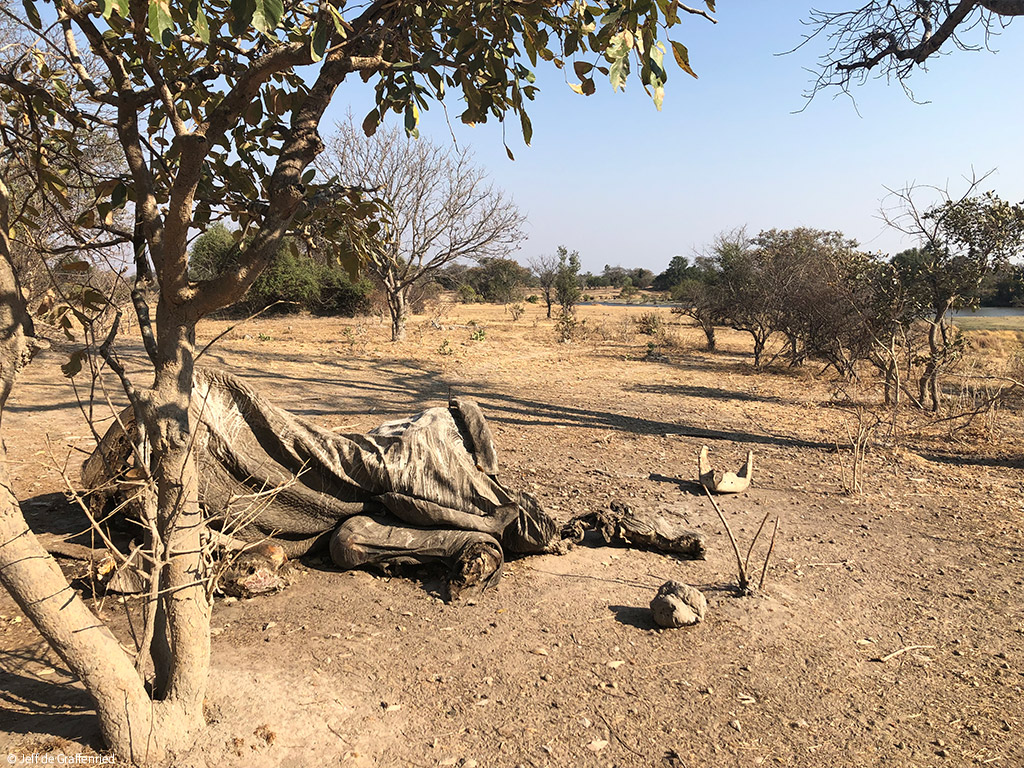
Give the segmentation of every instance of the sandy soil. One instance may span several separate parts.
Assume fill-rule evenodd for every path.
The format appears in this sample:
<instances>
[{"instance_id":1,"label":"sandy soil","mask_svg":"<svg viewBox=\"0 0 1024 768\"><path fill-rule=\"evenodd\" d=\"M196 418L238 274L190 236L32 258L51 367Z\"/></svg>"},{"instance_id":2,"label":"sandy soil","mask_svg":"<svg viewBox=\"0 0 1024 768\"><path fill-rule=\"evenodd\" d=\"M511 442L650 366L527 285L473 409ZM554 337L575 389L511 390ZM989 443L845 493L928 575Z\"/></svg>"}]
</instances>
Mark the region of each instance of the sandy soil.
<instances>
[{"instance_id":1,"label":"sandy soil","mask_svg":"<svg viewBox=\"0 0 1024 768\"><path fill-rule=\"evenodd\" d=\"M209 729L178 765L401 766L901 766L1024 765L1024 645L1021 417L1013 410L999 411L952 435L947 424L901 434L901 446L879 446L866 457L863 494L843 495L836 446L857 423L856 410L837 405L837 384L814 369L754 373L744 336L725 332L719 353L700 351L701 334L659 308L668 330L655 351L666 358L644 359L649 340L628 319L650 309L583 307L584 339L559 345L540 307L531 304L518 323L497 307L449 306L414 321L408 341L391 345L377 320L269 319L231 330L205 357L266 390L277 402L327 427L359 429L445 401L449 393L476 397L491 419L508 485L532 490L559 519L618 500L664 515L707 534L708 560L690 563L647 552L591 546L512 562L499 588L465 604L443 603L438 572L424 571L390 578L363 572L339 573L321 559L301 561L292 586L278 595L243 601L219 600L215 607ZM88 699L5 594L0 600L0 752L87 754L100 747ZM76 469L92 441L55 349L33 363L20 381L4 422L16 490L35 526L70 531L79 525L63 500L59 465ZM755 485L721 504L743 547L766 512L782 521L763 596L736 598L734 557L716 515L694 486L696 452L704 442L721 464L739 464L748 448L755 451ZM709 599L707 621L687 630L657 630L646 607L659 585L670 577L699 587ZM119 604L109 597L99 610L117 624ZM205 340L226 329L224 321L202 326Z\"/></svg>"}]
</instances>

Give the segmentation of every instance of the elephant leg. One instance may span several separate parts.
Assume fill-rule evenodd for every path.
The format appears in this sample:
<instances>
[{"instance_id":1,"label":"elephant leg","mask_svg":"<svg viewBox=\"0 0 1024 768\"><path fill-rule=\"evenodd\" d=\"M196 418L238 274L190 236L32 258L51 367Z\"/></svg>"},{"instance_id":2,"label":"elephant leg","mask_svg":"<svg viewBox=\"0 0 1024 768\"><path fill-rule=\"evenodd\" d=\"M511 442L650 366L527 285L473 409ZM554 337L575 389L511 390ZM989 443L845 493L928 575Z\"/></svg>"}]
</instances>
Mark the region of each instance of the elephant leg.
<instances>
[{"instance_id":1,"label":"elephant leg","mask_svg":"<svg viewBox=\"0 0 1024 768\"><path fill-rule=\"evenodd\" d=\"M436 528L421 528L396 524L386 517L358 515L347 519L333 533L330 540L331 558L338 567L346 570L368 565L380 566L442 562L449 568L448 587L450 596L454 599L467 592L480 591L496 584L500 578L503 562L502 549L496 538L484 532Z\"/></svg>"}]
</instances>

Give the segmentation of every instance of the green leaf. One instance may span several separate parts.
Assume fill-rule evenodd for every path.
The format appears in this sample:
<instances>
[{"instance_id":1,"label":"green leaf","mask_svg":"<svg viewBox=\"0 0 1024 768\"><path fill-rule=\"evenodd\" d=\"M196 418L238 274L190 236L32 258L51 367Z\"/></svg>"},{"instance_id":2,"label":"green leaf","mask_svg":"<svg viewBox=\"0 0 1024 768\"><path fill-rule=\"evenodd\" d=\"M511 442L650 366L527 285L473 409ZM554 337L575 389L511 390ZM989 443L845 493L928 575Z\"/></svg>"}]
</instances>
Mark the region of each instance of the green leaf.
<instances>
[{"instance_id":1,"label":"green leaf","mask_svg":"<svg viewBox=\"0 0 1024 768\"><path fill-rule=\"evenodd\" d=\"M673 41L671 43L675 60L680 68L685 72L689 74L696 79L698 77L691 67L689 61L687 48L683 44Z\"/></svg>"},{"instance_id":2,"label":"green leaf","mask_svg":"<svg viewBox=\"0 0 1024 768\"><path fill-rule=\"evenodd\" d=\"M361 261L357 253L349 248L342 248L338 255L339 263L346 271L352 281L354 282L358 281Z\"/></svg>"},{"instance_id":3,"label":"green leaf","mask_svg":"<svg viewBox=\"0 0 1024 768\"><path fill-rule=\"evenodd\" d=\"M573 64L573 68L576 74L581 80L585 79L588 73L593 69L593 65L587 62L579 61L575 61Z\"/></svg>"},{"instance_id":4,"label":"green leaf","mask_svg":"<svg viewBox=\"0 0 1024 768\"><path fill-rule=\"evenodd\" d=\"M173 29L174 23L171 16L169 0L150 0L148 17L150 34L155 41L168 47L173 41Z\"/></svg>"},{"instance_id":5,"label":"green leaf","mask_svg":"<svg viewBox=\"0 0 1024 768\"><path fill-rule=\"evenodd\" d=\"M115 0L101 0L101 11L104 19L109 20L115 8Z\"/></svg>"},{"instance_id":6,"label":"green leaf","mask_svg":"<svg viewBox=\"0 0 1024 768\"><path fill-rule=\"evenodd\" d=\"M255 11L255 4L254 0L231 0L231 10L233 18L231 26L231 34L237 37L243 35L248 28L253 18Z\"/></svg>"},{"instance_id":7,"label":"green leaf","mask_svg":"<svg viewBox=\"0 0 1024 768\"><path fill-rule=\"evenodd\" d=\"M532 140L533 130L532 124L526 112L520 112L521 125L525 144L529 146Z\"/></svg>"},{"instance_id":8,"label":"green leaf","mask_svg":"<svg viewBox=\"0 0 1024 768\"><path fill-rule=\"evenodd\" d=\"M319 61L322 59L327 47L328 37L328 29L326 25L322 24L319 21L314 24L313 34L311 38L311 56L314 61Z\"/></svg>"},{"instance_id":9,"label":"green leaf","mask_svg":"<svg viewBox=\"0 0 1024 768\"><path fill-rule=\"evenodd\" d=\"M108 302L106 296L92 288L86 288L82 296L82 302L83 306L93 311L101 311Z\"/></svg>"},{"instance_id":10,"label":"green leaf","mask_svg":"<svg viewBox=\"0 0 1024 768\"><path fill-rule=\"evenodd\" d=\"M128 196L128 191L126 185L122 182L118 182L115 186L111 193L111 203L112 209L117 209L123 206L127 200Z\"/></svg>"},{"instance_id":11,"label":"green leaf","mask_svg":"<svg viewBox=\"0 0 1024 768\"><path fill-rule=\"evenodd\" d=\"M332 17L336 30L341 38L347 38L347 32L344 20L339 10L332 5L327 5L328 9L332 16Z\"/></svg>"},{"instance_id":12,"label":"green leaf","mask_svg":"<svg viewBox=\"0 0 1024 768\"><path fill-rule=\"evenodd\" d=\"M705 3L708 8L711 12L715 12L716 11L715 4L714 0L705 0Z\"/></svg>"},{"instance_id":13,"label":"green leaf","mask_svg":"<svg viewBox=\"0 0 1024 768\"><path fill-rule=\"evenodd\" d=\"M193 0L189 8L189 16L194 30L197 36L207 45L210 41L210 32L208 20L203 10L201 3L197 0Z\"/></svg>"},{"instance_id":14,"label":"green leaf","mask_svg":"<svg viewBox=\"0 0 1024 768\"><path fill-rule=\"evenodd\" d=\"M623 56L612 63L609 72L609 79L614 90L617 91L620 87L625 88L625 81L629 71L629 61L627 57Z\"/></svg>"},{"instance_id":15,"label":"green leaf","mask_svg":"<svg viewBox=\"0 0 1024 768\"><path fill-rule=\"evenodd\" d=\"M264 34L269 34L277 28L284 13L284 9L282 0L255 0L255 10L252 18L253 24L257 29Z\"/></svg>"},{"instance_id":16,"label":"green leaf","mask_svg":"<svg viewBox=\"0 0 1024 768\"><path fill-rule=\"evenodd\" d=\"M631 34L627 44L626 33L620 33L613 36L610 40L605 50L605 54L609 61L613 62L617 59L620 59L628 54L632 41Z\"/></svg>"},{"instance_id":17,"label":"green leaf","mask_svg":"<svg viewBox=\"0 0 1024 768\"><path fill-rule=\"evenodd\" d=\"M32 0L23 0L24 9L25 9L27 17L34 29L41 30L42 28L42 23L39 13Z\"/></svg>"},{"instance_id":18,"label":"green leaf","mask_svg":"<svg viewBox=\"0 0 1024 768\"><path fill-rule=\"evenodd\" d=\"M76 225L86 228L91 228L96 226L97 222L97 214L95 208L86 208L76 220Z\"/></svg>"},{"instance_id":19,"label":"green leaf","mask_svg":"<svg viewBox=\"0 0 1024 768\"><path fill-rule=\"evenodd\" d=\"M410 102L405 109L405 129L407 134L415 138L419 137L418 125L419 119L419 111L415 103Z\"/></svg>"},{"instance_id":20,"label":"green leaf","mask_svg":"<svg viewBox=\"0 0 1024 768\"><path fill-rule=\"evenodd\" d=\"M582 93L587 96L592 95L596 92L596 84L592 78L587 78L582 81Z\"/></svg>"},{"instance_id":21,"label":"green leaf","mask_svg":"<svg viewBox=\"0 0 1024 768\"><path fill-rule=\"evenodd\" d=\"M258 98L253 100L249 107L246 110L244 117L246 124L253 126L257 126L260 122L263 116L263 106L261 101Z\"/></svg>"}]
</instances>

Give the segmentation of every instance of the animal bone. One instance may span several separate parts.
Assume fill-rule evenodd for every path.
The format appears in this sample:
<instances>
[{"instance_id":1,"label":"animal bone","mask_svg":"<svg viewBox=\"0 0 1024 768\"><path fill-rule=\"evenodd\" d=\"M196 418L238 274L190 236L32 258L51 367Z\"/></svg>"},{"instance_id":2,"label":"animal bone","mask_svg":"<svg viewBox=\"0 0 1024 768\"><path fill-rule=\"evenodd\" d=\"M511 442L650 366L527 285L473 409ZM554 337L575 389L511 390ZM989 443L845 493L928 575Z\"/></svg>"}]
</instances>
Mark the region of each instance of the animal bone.
<instances>
[{"instance_id":1,"label":"animal bone","mask_svg":"<svg viewBox=\"0 0 1024 768\"><path fill-rule=\"evenodd\" d=\"M736 473L730 472L716 473L711 466L708 456L708 447L704 445L700 448L698 464L699 479L702 485L710 491L717 493L739 493L747 490L751 482L753 469L753 452L748 450L746 462Z\"/></svg>"}]
</instances>

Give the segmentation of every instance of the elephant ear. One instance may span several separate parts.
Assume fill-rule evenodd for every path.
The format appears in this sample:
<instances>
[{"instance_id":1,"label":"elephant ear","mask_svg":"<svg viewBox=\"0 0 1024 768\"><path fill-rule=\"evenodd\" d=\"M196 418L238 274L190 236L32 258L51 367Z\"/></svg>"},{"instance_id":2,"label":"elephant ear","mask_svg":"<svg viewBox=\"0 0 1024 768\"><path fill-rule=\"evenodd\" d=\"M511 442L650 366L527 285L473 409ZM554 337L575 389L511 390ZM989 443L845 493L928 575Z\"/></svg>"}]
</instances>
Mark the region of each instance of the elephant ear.
<instances>
[{"instance_id":1,"label":"elephant ear","mask_svg":"<svg viewBox=\"0 0 1024 768\"><path fill-rule=\"evenodd\" d=\"M473 454L477 468L488 475L496 475L498 471L497 453L491 432L481 409L476 401L465 398L453 398L449 404L449 409L458 426L469 451Z\"/></svg>"}]
</instances>

